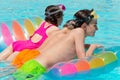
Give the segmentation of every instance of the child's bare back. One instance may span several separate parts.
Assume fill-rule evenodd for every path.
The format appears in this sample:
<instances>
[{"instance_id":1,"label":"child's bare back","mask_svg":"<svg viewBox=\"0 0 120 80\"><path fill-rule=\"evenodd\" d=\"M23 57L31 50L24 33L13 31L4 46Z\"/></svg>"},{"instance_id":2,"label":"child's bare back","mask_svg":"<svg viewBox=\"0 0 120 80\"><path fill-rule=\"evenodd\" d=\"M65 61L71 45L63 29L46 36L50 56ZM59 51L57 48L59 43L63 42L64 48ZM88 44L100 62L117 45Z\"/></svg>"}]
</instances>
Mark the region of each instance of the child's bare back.
<instances>
[{"instance_id":1,"label":"child's bare back","mask_svg":"<svg viewBox=\"0 0 120 80\"><path fill-rule=\"evenodd\" d=\"M43 42L43 46L45 43L46 47L43 48L45 49L40 51L41 55L36 58L35 59L41 63L43 62L41 61L47 61L42 63L50 63L46 65L47 64L42 64L46 66L48 65L50 66L58 62L67 61L72 59L76 56L75 52L76 54L75 48L75 44L74 40L73 33L76 34L71 30L72 31L67 30L69 31L65 30L60 30L62 31L57 31L52 34L51 35L45 42L44 44Z\"/></svg>"}]
</instances>

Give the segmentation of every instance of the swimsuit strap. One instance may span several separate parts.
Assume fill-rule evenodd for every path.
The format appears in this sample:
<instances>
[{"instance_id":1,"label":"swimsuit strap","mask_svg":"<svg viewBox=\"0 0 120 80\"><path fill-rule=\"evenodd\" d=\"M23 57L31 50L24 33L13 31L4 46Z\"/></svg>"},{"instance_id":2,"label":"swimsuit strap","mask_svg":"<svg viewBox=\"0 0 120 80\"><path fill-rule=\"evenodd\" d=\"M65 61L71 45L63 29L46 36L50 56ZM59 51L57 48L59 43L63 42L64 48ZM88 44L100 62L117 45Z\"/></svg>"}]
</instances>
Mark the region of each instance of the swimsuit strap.
<instances>
[{"instance_id":1,"label":"swimsuit strap","mask_svg":"<svg viewBox=\"0 0 120 80\"><path fill-rule=\"evenodd\" d=\"M46 22L44 21L40 27L41 29L43 27L44 28Z\"/></svg>"},{"instance_id":2,"label":"swimsuit strap","mask_svg":"<svg viewBox=\"0 0 120 80\"><path fill-rule=\"evenodd\" d=\"M42 29L42 27L43 29L46 22L44 21L40 26L34 33L34 34L30 36L30 38L38 31Z\"/></svg>"},{"instance_id":3,"label":"swimsuit strap","mask_svg":"<svg viewBox=\"0 0 120 80\"><path fill-rule=\"evenodd\" d=\"M54 26L52 24L50 25L46 28L45 27L46 30L52 26Z\"/></svg>"},{"instance_id":4,"label":"swimsuit strap","mask_svg":"<svg viewBox=\"0 0 120 80\"><path fill-rule=\"evenodd\" d=\"M40 28L44 28L46 31L49 27L53 26L53 24L50 25L45 28L43 27L45 27L45 23L47 22L44 21L41 26Z\"/></svg>"}]
</instances>

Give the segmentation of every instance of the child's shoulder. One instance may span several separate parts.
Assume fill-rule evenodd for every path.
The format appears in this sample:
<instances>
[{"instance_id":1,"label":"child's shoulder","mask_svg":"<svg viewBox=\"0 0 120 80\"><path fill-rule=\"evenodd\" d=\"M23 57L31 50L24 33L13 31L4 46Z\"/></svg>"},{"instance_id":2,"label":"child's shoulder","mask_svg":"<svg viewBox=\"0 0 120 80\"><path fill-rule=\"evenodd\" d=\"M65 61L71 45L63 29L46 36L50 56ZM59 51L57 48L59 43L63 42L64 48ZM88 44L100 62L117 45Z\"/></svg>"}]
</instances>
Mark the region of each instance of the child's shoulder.
<instances>
[{"instance_id":1,"label":"child's shoulder","mask_svg":"<svg viewBox=\"0 0 120 80\"><path fill-rule=\"evenodd\" d=\"M74 29L70 32L76 34L84 33L84 30L81 28L78 28Z\"/></svg>"}]
</instances>

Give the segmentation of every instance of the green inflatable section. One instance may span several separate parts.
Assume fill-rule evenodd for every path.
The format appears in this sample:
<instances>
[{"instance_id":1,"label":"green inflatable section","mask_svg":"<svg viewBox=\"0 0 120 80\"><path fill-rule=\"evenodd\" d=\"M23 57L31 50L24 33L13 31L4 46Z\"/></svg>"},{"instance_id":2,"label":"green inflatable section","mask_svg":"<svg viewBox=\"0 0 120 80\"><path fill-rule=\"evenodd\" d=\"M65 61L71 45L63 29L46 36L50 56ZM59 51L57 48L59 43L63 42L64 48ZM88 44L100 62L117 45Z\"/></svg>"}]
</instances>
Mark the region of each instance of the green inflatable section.
<instances>
[{"instance_id":1,"label":"green inflatable section","mask_svg":"<svg viewBox=\"0 0 120 80\"><path fill-rule=\"evenodd\" d=\"M111 63L117 60L118 59L116 55L112 52L108 51L104 51L106 52L101 52L95 55L95 56L103 59L105 64L106 65Z\"/></svg>"}]
</instances>

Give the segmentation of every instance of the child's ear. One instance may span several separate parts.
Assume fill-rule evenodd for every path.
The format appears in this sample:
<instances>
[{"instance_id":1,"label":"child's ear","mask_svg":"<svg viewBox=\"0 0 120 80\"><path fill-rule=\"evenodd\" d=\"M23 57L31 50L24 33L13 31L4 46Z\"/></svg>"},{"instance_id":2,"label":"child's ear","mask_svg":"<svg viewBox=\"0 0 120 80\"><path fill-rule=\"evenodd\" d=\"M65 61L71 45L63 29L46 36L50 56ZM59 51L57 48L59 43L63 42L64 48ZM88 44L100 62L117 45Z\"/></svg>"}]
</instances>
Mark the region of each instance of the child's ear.
<instances>
[{"instance_id":1,"label":"child's ear","mask_svg":"<svg viewBox=\"0 0 120 80\"><path fill-rule=\"evenodd\" d=\"M81 28L86 28L87 24L84 22L81 26Z\"/></svg>"}]
</instances>

